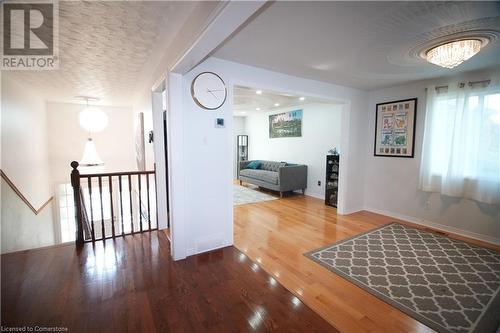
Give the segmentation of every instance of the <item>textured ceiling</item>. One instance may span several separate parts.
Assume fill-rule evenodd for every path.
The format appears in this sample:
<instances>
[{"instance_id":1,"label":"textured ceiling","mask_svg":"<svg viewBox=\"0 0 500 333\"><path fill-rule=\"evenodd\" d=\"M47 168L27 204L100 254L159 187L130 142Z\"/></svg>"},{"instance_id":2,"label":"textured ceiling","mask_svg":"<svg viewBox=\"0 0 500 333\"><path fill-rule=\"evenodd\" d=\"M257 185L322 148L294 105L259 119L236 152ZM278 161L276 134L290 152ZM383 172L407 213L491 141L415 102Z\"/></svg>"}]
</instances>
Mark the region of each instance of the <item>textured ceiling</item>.
<instances>
[{"instance_id":1,"label":"textured ceiling","mask_svg":"<svg viewBox=\"0 0 500 333\"><path fill-rule=\"evenodd\" d=\"M214 55L220 58L303 77L367 90L395 85L399 83L455 74L460 72L491 68L500 68L500 40L492 43L474 57L452 70L441 68L409 55L415 47L430 39L467 30L486 29L500 31L500 1L484 2L422 2L418 1L400 2L312 2L276 2L271 5L218 50Z\"/></svg>"},{"instance_id":2,"label":"textured ceiling","mask_svg":"<svg viewBox=\"0 0 500 333\"><path fill-rule=\"evenodd\" d=\"M130 105L137 89L143 73L151 73L157 66L160 58L159 54L173 40L197 2L178 2L164 1L128 2L106 1L99 2L61 1L59 5L60 14L59 21L59 45L60 69L51 71L19 71L2 73L31 86L49 101L74 102L73 96L86 95L100 98L100 104L123 106Z\"/></svg>"},{"instance_id":3,"label":"textured ceiling","mask_svg":"<svg viewBox=\"0 0 500 333\"><path fill-rule=\"evenodd\" d=\"M246 116L254 113L270 111L277 109L281 109L291 107L298 107L306 103L316 103L339 104L332 101L306 96L300 96L292 94L262 90L262 94L256 94L258 88L254 88L239 86L235 86L234 93L233 111L235 116ZM302 102L299 98L303 97L305 98ZM274 103L279 103L279 106L275 106ZM258 107L261 110L257 110Z\"/></svg>"}]
</instances>

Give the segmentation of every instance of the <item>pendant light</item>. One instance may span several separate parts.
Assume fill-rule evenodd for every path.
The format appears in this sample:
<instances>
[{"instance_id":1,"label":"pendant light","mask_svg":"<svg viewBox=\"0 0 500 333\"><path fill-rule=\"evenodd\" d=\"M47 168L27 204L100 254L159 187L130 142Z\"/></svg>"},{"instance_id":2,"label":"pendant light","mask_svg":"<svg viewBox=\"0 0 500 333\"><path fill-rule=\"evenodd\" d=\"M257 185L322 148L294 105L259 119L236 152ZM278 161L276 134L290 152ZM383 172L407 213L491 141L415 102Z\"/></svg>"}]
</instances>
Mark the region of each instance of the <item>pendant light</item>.
<instances>
[{"instance_id":1,"label":"pendant light","mask_svg":"<svg viewBox=\"0 0 500 333\"><path fill-rule=\"evenodd\" d=\"M95 144L92 138L92 133L99 132L105 129L108 123L108 117L102 110L94 106L89 106L89 100L98 100L90 97L80 97L85 99L86 103L86 107L79 113L79 122L81 127L88 131L88 138L85 144L83 155L79 163L81 167L88 171L97 171L97 169L103 169L105 164L97 152Z\"/></svg>"},{"instance_id":2,"label":"pendant light","mask_svg":"<svg viewBox=\"0 0 500 333\"><path fill-rule=\"evenodd\" d=\"M79 163L80 166L87 167L91 167L104 166L104 163L99 156L96 149L95 144L92 138L90 137L89 137L85 144L84 151L82 158Z\"/></svg>"}]
</instances>

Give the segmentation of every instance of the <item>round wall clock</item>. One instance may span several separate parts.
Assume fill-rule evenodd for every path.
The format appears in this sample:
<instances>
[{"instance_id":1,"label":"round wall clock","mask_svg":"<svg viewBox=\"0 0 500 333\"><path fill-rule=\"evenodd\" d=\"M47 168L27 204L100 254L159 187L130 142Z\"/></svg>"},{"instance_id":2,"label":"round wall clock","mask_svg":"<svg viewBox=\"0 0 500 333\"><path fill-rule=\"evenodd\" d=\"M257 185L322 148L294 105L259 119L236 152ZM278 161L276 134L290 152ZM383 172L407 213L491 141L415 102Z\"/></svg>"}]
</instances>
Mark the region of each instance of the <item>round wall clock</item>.
<instances>
[{"instance_id":1,"label":"round wall clock","mask_svg":"<svg viewBox=\"0 0 500 333\"><path fill-rule=\"evenodd\" d=\"M196 76L193 81L191 87L191 93L194 101L201 107L207 110L215 110L221 107L224 103L227 97L227 90L224 82L221 77L214 73L210 72L203 72Z\"/></svg>"}]
</instances>

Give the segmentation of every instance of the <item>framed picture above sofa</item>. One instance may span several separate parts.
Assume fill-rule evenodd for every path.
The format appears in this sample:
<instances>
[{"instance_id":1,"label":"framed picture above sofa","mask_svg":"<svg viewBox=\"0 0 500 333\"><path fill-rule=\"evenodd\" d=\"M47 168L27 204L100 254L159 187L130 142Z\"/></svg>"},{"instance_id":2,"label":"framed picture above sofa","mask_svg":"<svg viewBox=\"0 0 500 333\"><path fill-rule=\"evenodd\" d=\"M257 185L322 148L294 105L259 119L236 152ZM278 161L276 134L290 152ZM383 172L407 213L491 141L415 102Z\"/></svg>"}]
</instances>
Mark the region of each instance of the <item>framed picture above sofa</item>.
<instances>
[{"instance_id":1,"label":"framed picture above sofa","mask_svg":"<svg viewBox=\"0 0 500 333\"><path fill-rule=\"evenodd\" d=\"M269 118L269 138L295 137L302 137L302 122L303 110L295 110L292 111L270 115Z\"/></svg>"},{"instance_id":2,"label":"framed picture above sofa","mask_svg":"<svg viewBox=\"0 0 500 333\"><path fill-rule=\"evenodd\" d=\"M374 147L374 155L377 156L414 158L414 144L416 116L417 98L394 101L390 102L380 103L376 105L375 137Z\"/></svg>"}]
</instances>

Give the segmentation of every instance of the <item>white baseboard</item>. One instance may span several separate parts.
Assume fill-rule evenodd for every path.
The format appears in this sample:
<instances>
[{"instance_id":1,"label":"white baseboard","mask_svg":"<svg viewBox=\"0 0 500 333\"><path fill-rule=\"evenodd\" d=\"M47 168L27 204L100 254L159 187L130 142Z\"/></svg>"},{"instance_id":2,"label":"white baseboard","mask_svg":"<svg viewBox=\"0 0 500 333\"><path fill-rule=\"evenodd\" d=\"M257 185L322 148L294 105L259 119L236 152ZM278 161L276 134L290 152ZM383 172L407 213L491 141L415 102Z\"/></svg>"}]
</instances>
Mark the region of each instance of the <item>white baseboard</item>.
<instances>
[{"instance_id":1,"label":"white baseboard","mask_svg":"<svg viewBox=\"0 0 500 333\"><path fill-rule=\"evenodd\" d=\"M307 192L307 189L305 195L308 196L319 199L324 200L325 200L325 198L324 194L313 193Z\"/></svg>"},{"instance_id":2,"label":"white baseboard","mask_svg":"<svg viewBox=\"0 0 500 333\"><path fill-rule=\"evenodd\" d=\"M347 215L364 210L364 208L362 207L355 207L357 208L353 208L346 210L347 211L341 213L339 209L337 212L340 215ZM310 193L306 191L305 195L311 197L325 201L325 198L324 194L312 193Z\"/></svg>"},{"instance_id":3,"label":"white baseboard","mask_svg":"<svg viewBox=\"0 0 500 333\"><path fill-rule=\"evenodd\" d=\"M372 208L368 207L364 207L364 210L383 215L409 222L424 226L431 227L434 229L445 232L447 232L466 237L478 240L497 245L500 245L500 239L498 238L486 235L480 234L466 230L445 225L423 219L418 218L410 216L389 211Z\"/></svg>"},{"instance_id":4,"label":"white baseboard","mask_svg":"<svg viewBox=\"0 0 500 333\"><path fill-rule=\"evenodd\" d=\"M232 246L233 244L232 240L228 239L226 239L216 244L207 247L203 247L189 248L186 251L186 257L203 253L208 252L219 249L229 246Z\"/></svg>"},{"instance_id":5,"label":"white baseboard","mask_svg":"<svg viewBox=\"0 0 500 333\"><path fill-rule=\"evenodd\" d=\"M354 207L356 208L346 209L346 211L345 211L340 215L347 215L362 211L362 210L366 210L365 209L364 207Z\"/></svg>"}]
</instances>

